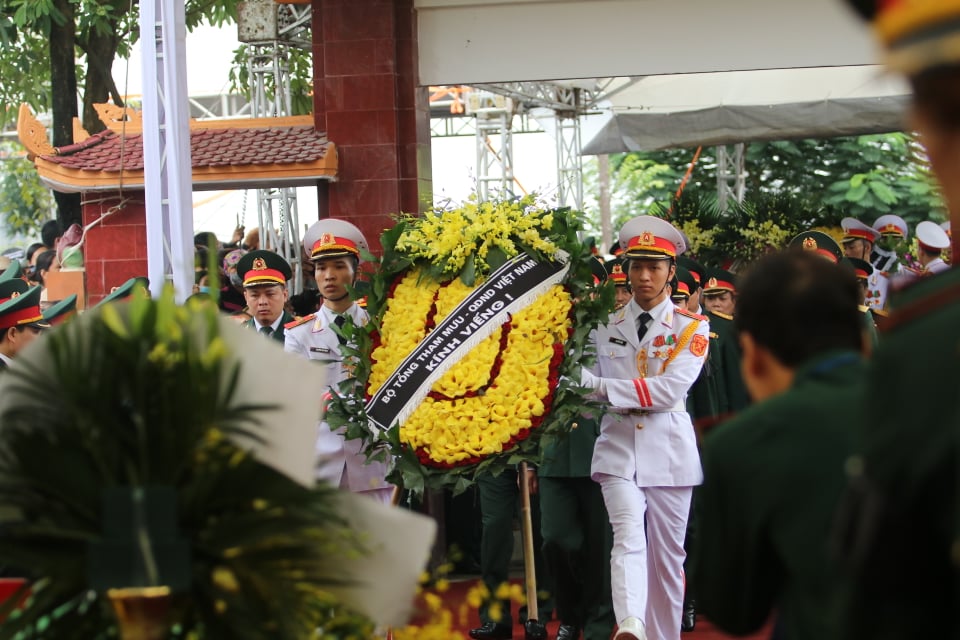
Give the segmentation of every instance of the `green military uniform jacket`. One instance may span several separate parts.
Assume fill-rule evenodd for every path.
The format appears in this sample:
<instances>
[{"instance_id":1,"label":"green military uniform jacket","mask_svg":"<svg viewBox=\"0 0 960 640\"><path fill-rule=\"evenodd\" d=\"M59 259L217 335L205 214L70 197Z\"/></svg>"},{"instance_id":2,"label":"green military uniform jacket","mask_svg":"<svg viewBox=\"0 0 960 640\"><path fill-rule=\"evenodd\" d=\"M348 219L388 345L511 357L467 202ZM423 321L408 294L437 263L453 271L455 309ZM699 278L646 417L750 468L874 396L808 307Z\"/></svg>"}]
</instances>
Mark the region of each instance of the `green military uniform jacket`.
<instances>
[{"instance_id":1,"label":"green military uniform jacket","mask_svg":"<svg viewBox=\"0 0 960 640\"><path fill-rule=\"evenodd\" d=\"M750 403L749 394L743 382L740 367L741 354L738 335L735 330L732 316L708 311L706 315L710 321L711 341L711 349L715 349L718 353L717 389L719 409L720 414L736 413L747 407ZM715 344L713 336L715 332L717 336Z\"/></svg>"},{"instance_id":2,"label":"green military uniform jacket","mask_svg":"<svg viewBox=\"0 0 960 640\"><path fill-rule=\"evenodd\" d=\"M697 379L692 386L688 394L686 406L695 426L699 426L704 421L711 421L721 415L721 393L720 382L722 375L721 348L719 344L719 336L711 323L709 335L709 343L708 356Z\"/></svg>"},{"instance_id":3,"label":"green military uniform jacket","mask_svg":"<svg viewBox=\"0 0 960 640\"><path fill-rule=\"evenodd\" d=\"M544 446L541 462L537 472L539 477L557 477L561 478L580 477L589 477L592 457L595 442L599 434L599 419L581 417L577 423L577 427L571 429L568 436L554 440Z\"/></svg>"},{"instance_id":4,"label":"green military uniform jacket","mask_svg":"<svg viewBox=\"0 0 960 640\"><path fill-rule=\"evenodd\" d=\"M291 322L296 318L286 311L284 311L278 327L269 337L283 344L285 340L285 325ZM243 322L242 325L258 331L259 326L254 318Z\"/></svg>"},{"instance_id":5,"label":"green military uniform jacket","mask_svg":"<svg viewBox=\"0 0 960 640\"><path fill-rule=\"evenodd\" d=\"M872 312L868 306L861 305L860 310L862 314L864 330L870 343L871 348L875 348L878 344L879 340L879 336Z\"/></svg>"},{"instance_id":6,"label":"green military uniform jacket","mask_svg":"<svg viewBox=\"0 0 960 640\"><path fill-rule=\"evenodd\" d=\"M960 463L960 268L955 268L920 280L891 298L892 310L879 345L872 356L861 432L864 476L852 482L856 496L850 519L856 521L856 531L847 537L856 543L842 555L856 559L847 638L879 640L899 638L960 637L960 619L955 614L960 591L956 541L960 539L960 512L958 508L958 476Z\"/></svg>"},{"instance_id":7,"label":"green military uniform jacket","mask_svg":"<svg viewBox=\"0 0 960 640\"><path fill-rule=\"evenodd\" d=\"M866 368L858 352L845 351L826 354L797 369L792 387L782 394L750 407L706 436L703 455L705 479L698 497L700 531L692 562L699 610L724 631L738 635L758 631L776 609L787 639L828 639L836 636L840 615L840 575L829 548L838 504L846 484L845 465L854 448L855 423L861 413Z\"/></svg>"}]
</instances>

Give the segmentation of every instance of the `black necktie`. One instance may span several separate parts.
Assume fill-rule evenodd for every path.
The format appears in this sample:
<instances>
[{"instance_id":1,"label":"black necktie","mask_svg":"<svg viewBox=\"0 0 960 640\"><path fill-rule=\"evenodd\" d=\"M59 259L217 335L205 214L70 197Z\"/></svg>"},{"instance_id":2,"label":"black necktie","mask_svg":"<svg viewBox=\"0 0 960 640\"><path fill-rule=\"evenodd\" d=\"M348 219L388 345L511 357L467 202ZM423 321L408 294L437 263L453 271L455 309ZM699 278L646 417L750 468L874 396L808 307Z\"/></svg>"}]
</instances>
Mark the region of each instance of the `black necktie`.
<instances>
[{"instance_id":1,"label":"black necktie","mask_svg":"<svg viewBox=\"0 0 960 640\"><path fill-rule=\"evenodd\" d=\"M646 323L652 318L651 314L647 312L643 312L638 316L637 321L637 331L638 341L641 343L647 331Z\"/></svg>"},{"instance_id":2,"label":"black necktie","mask_svg":"<svg viewBox=\"0 0 960 640\"><path fill-rule=\"evenodd\" d=\"M342 329L345 323L345 317L342 315L337 315L334 320L334 323L337 325L338 329ZM338 333L337 336L340 344L346 344L346 338L342 334Z\"/></svg>"},{"instance_id":3,"label":"black necktie","mask_svg":"<svg viewBox=\"0 0 960 640\"><path fill-rule=\"evenodd\" d=\"M260 333L264 335L269 337L273 332L273 330L271 326L264 326L259 329Z\"/></svg>"}]
</instances>

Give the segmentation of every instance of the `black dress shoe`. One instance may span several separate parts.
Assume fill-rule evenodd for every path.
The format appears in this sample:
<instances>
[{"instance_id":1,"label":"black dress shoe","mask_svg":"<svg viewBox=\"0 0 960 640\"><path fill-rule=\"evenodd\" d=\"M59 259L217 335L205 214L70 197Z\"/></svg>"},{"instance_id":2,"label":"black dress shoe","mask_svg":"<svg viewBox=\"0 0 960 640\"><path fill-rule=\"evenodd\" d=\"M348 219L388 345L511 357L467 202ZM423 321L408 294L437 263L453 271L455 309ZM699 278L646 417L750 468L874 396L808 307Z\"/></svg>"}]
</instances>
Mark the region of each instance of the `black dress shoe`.
<instances>
[{"instance_id":1,"label":"black dress shoe","mask_svg":"<svg viewBox=\"0 0 960 640\"><path fill-rule=\"evenodd\" d=\"M558 629L556 640L579 640L580 636L580 629L573 625L561 624Z\"/></svg>"},{"instance_id":2,"label":"black dress shoe","mask_svg":"<svg viewBox=\"0 0 960 640\"><path fill-rule=\"evenodd\" d=\"M694 602L684 602L681 620L681 631L686 632L690 632L695 629L696 621L696 616Z\"/></svg>"},{"instance_id":3,"label":"black dress shoe","mask_svg":"<svg viewBox=\"0 0 960 640\"><path fill-rule=\"evenodd\" d=\"M513 634L513 630L512 626L504 624L492 622L486 622L480 627L469 630L469 636L476 640L512 640Z\"/></svg>"},{"instance_id":4,"label":"black dress shoe","mask_svg":"<svg viewBox=\"0 0 960 640\"><path fill-rule=\"evenodd\" d=\"M545 624L537 620L527 620L524 624L524 630L525 640L547 640L547 632Z\"/></svg>"}]
</instances>

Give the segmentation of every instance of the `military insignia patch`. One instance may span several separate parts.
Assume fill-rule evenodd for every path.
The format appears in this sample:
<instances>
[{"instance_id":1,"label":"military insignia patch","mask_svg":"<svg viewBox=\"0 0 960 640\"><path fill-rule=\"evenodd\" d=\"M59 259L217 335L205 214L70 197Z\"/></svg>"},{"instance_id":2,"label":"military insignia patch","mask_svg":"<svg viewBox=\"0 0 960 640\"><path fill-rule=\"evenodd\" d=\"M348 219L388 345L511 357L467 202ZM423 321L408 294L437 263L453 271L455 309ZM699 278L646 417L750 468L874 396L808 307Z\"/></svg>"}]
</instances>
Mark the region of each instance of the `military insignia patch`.
<instances>
[{"instance_id":1,"label":"military insignia patch","mask_svg":"<svg viewBox=\"0 0 960 640\"><path fill-rule=\"evenodd\" d=\"M656 347L660 347L665 345L666 343L665 339L663 335L659 335L654 338L653 342L653 346Z\"/></svg>"},{"instance_id":2,"label":"military insignia patch","mask_svg":"<svg viewBox=\"0 0 960 640\"><path fill-rule=\"evenodd\" d=\"M703 356L706 352L708 344L708 339L702 335L698 334L693 337L690 346L690 351L697 357Z\"/></svg>"},{"instance_id":3,"label":"military insignia patch","mask_svg":"<svg viewBox=\"0 0 960 640\"><path fill-rule=\"evenodd\" d=\"M643 246L651 246L655 244L655 239L653 233L649 231L644 231L640 237L640 244Z\"/></svg>"},{"instance_id":4,"label":"military insignia patch","mask_svg":"<svg viewBox=\"0 0 960 640\"><path fill-rule=\"evenodd\" d=\"M267 266L266 261L262 258L257 257L252 264L252 270L266 270Z\"/></svg>"}]
</instances>

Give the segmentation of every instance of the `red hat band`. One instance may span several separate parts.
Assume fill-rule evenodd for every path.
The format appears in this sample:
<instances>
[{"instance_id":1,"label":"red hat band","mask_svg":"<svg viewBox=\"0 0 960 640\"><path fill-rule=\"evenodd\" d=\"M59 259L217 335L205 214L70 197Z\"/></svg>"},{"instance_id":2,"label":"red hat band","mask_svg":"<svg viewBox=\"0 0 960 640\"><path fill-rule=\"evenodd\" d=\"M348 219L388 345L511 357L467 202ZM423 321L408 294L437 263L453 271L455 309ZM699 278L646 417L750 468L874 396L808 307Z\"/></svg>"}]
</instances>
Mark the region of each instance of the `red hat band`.
<instances>
[{"instance_id":1,"label":"red hat band","mask_svg":"<svg viewBox=\"0 0 960 640\"><path fill-rule=\"evenodd\" d=\"M689 287L686 282L678 281L677 290L678 293L684 294L689 296L690 292Z\"/></svg>"},{"instance_id":2,"label":"red hat band","mask_svg":"<svg viewBox=\"0 0 960 640\"><path fill-rule=\"evenodd\" d=\"M861 229L851 229L845 230L844 234L843 241L858 239L861 239L873 242L874 236L868 231Z\"/></svg>"},{"instance_id":3,"label":"red hat band","mask_svg":"<svg viewBox=\"0 0 960 640\"><path fill-rule=\"evenodd\" d=\"M943 251L943 249L935 247L930 246L925 244L918 239L917 241L919 248L927 252L931 253L935 253Z\"/></svg>"},{"instance_id":4,"label":"red hat band","mask_svg":"<svg viewBox=\"0 0 960 640\"><path fill-rule=\"evenodd\" d=\"M311 249L311 257L316 257L319 253L337 250L349 252L359 257L360 253L356 243L346 238L336 236L333 234L325 233L320 236Z\"/></svg>"},{"instance_id":5,"label":"red hat band","mask_svg":"<svg viewBox=\"0 0 960 640\"><path fill-rule=\"evenodd\" d=\"M859 279L867 280L868 279L868 275L867 271L864 270L859 268L854 269L856 277Z\"/></svg>"},{"instance_id":6,"label":"red hat band","mask_svg":"<svg viewBox=\"0 0 960 640\"><path fill-rule=\"evenodd\" d=\"M0 318L0 329L6 329L17 326L42 321L42 314L38 305L36 305L7 314Z\"/></svg>"},{"instance_id":7,"label":"red hat band","mask_svg":"<svg viewBox=\"0 0 960 640\"><path fill-rule=\"evenodd\" d=\"M720 290L733 292L737 291L732 283L718 279L714 277L711 277L704 288L705 293L711 293L715 290Z\"/></svg>"},{"instance_id":8,"label":"red hat band","mask_svg":"<svg viewBox=\"0 0 960 640\"><path fill-rule=\"evenodd\" d=\"M638 236L629 239L627 253L635 251L646 251L660 253L670 257L676 257L676 246L667 239L658 237L650 232L646 232Z\"/></svg>"},{"instance_id":9,"label":"red hat band","mask_svg":"<svg viewBox=\"0 0 960 640\"><path fill-rule=\"evenodd\" d=\"M266 261L262 257L258 257L253 262L252 266L244 275L243 283L245 286L251 284L280 284L282 285L286 283L286 277L281 271L269 268Z\"/></svg>"},{"instance_id":10,"label":"red hat band","mask_svg":"<svg viewBox=\"0 0 960 640\"><path fill-rule=\"evenodd\" d=\"M901 237L905 236L903 232L897 225L893 224L887 224L880 228L879 231L881 234L892 235L896 235Z\"/></svg>"}]
</instances>

